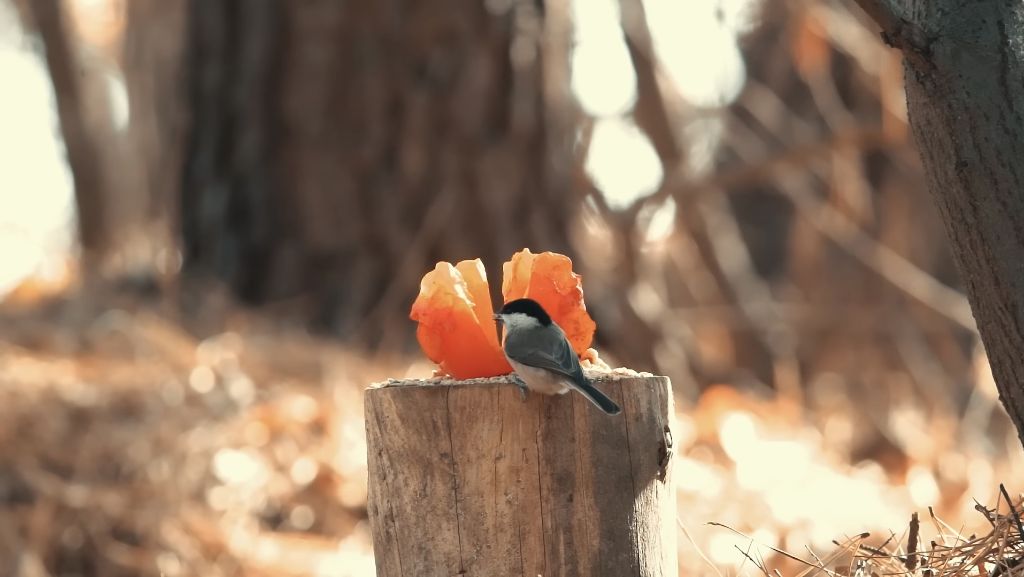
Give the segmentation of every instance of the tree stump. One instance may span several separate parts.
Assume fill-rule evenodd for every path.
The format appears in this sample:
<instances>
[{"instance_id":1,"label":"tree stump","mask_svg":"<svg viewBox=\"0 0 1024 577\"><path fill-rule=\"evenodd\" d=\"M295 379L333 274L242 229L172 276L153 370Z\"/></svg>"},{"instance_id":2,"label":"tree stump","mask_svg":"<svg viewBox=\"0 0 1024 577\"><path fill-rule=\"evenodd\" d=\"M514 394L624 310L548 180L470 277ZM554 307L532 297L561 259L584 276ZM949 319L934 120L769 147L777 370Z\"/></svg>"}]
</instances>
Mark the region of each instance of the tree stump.
<instances>
[{"instance_id":1,"label":"tree stump","mask_svg":"<svg viewBox=\"0 0 1024 577\"><path fill-rule=\"evenodd\" d=\"M676 506L671 470L673 405L669 378L641 374L620 375L614 372L588 374L624 411L610 417L573 392L558 396L530 394L524 403L508 377L465 381L437 380L390 381L367 390L365 400L369 474L368 505L378 576L407 577L466 575L484 577L624 576L660 577L677 575Z\"/></svg>"}]
</instances>

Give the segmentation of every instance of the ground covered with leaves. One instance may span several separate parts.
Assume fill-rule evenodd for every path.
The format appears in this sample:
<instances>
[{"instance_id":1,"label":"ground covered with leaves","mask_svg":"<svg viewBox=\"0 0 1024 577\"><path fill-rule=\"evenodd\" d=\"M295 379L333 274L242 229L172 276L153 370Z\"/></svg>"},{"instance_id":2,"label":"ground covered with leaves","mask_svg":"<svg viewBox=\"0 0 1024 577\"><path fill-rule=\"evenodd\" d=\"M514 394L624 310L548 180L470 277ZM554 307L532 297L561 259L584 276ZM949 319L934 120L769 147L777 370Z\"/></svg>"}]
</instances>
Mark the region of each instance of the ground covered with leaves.
<instances>
[{"instance_id":1,"label":"ground covered with leaves","mask_svg":"<svg viewBox=\"0 0 1024 577\"><path fill-rule=\"evenodd\" d=\"M372 358L289 325L228 308L219 314L216 331L156 304L107 297L61 298L28 306L5 304L0 313L0 575L15 576L345 576L374 575L366 514L366 472L361 393L367 384L387 377L427 376L433 367L416 359ZM677 398L680 561L684 574L851 574L1006 575L1020 573L1021 521L1013 480L1024 478L1024 461L1016 436L994 404L983 431L962 431L963 416L938 414L910 401L888 403L888 412L870 414L841 390L819 383L802 403L783 402L766 393L716 385L696 399Z\"/></svg>"}]
</instances>

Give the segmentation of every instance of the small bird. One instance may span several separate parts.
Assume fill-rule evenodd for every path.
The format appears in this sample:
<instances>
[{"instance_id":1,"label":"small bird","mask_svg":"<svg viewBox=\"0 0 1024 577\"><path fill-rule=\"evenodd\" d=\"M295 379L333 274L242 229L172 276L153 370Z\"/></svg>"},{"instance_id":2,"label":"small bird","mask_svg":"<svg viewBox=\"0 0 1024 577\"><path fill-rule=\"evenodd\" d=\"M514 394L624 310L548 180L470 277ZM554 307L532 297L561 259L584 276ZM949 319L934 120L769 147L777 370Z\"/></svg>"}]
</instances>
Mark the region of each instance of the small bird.
<instances>
[{"instance_id":1,"label":"small bird","mask_svg":"<svg viewBox=\"0 0 1024 577\"><path fill-rule=\"evenodd\" d=\"M502 344L504 354L517 375L518 386L525 401L526 389L549 395L562 394L571 389L577 391L607 414L614 415L621 412L620 407L588 381L583 373L578 357L561 328L554 322L540 304L531 299L523 298L507 302L498 313L494 315L494 319L504 325Z\"/></svg>"}]
</instances>

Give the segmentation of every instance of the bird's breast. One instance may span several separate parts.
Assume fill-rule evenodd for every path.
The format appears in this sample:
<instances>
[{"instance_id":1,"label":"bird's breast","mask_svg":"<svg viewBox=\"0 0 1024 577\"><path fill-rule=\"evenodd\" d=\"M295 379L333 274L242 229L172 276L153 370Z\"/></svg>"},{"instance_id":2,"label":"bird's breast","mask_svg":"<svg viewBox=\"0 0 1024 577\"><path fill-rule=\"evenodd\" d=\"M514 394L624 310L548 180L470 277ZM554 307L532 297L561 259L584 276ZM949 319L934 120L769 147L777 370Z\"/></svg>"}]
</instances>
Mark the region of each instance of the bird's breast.
<instances>
[{"instance_id":1,"label":"bird's breast","mask_svg":"<svg viewBox=\"0 0 1024 577\"><path fill-rule=\"evenodd\" d=\"M569 390L564 377L546 369L534 367L522 364L509 358L508 361L516 373L531 391L549 395L562 394Z\"/></svg>"}]
</instances>

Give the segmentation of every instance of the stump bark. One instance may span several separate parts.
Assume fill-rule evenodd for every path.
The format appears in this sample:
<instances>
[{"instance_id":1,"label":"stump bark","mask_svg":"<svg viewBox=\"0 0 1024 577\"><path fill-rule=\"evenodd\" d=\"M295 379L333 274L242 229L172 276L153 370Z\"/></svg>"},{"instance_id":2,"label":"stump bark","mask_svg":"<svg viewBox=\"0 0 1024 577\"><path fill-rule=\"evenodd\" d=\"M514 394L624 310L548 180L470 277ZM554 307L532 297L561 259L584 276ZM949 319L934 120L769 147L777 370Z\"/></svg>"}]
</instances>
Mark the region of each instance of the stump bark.
<instances>
[{"instance_id":1,"label":"stump bark","mask_svg":"<svg viewBox=\"0 0 1024 577\"><path fill-rule=\"evenodd\" d=\"M594 382L624 409L619 416L607 416L578 394L551 396L532 394L523 403L515 386L505 378L474 382L395 381L366 391L365 405L369 474L368 505L378 576L615 576L677 576L676 508L671 469L673 408L669 378L645 376L619 377L597 377Z\"/></svg>"}]
</instances>

